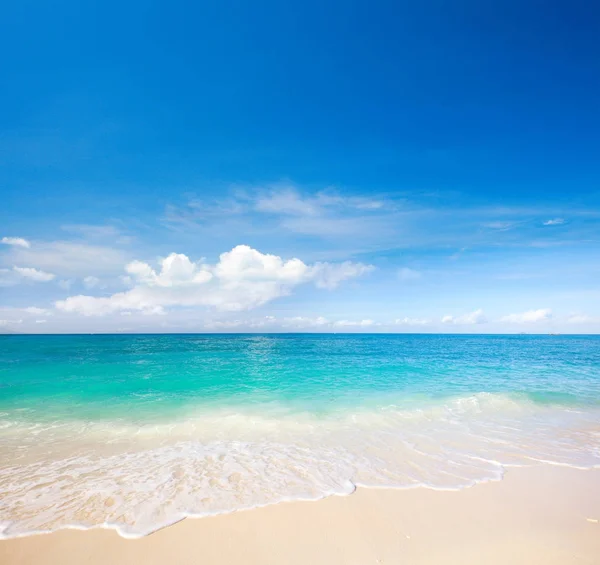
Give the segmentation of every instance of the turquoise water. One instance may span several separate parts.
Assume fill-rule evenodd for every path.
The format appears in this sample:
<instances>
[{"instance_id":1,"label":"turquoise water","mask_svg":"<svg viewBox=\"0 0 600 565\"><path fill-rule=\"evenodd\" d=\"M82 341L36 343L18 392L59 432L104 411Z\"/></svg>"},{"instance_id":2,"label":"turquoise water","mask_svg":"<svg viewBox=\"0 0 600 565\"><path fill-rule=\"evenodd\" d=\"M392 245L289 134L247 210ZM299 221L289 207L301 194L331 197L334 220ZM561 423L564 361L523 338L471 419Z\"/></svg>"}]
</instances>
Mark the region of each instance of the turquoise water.
<instances>
[{"instance_id":1,"label":"turquoise water","mask_svg":"<svg viewBox=\"0 0 600 565\"><path fill-rule=\"evenodd\" d=\"M333 494L349 494L357 486L463 488L481 481L500 479L508 466L553 463L585 468L600 465L600 338L591 336L303 335L105 335L97 336L0 336L0 490L4 502L0 509L0 526L5 537L68 527L114 527L124 536L137 537L189 515L206 515L293 499L314 499Z\"/></svg>"}]
</instances>

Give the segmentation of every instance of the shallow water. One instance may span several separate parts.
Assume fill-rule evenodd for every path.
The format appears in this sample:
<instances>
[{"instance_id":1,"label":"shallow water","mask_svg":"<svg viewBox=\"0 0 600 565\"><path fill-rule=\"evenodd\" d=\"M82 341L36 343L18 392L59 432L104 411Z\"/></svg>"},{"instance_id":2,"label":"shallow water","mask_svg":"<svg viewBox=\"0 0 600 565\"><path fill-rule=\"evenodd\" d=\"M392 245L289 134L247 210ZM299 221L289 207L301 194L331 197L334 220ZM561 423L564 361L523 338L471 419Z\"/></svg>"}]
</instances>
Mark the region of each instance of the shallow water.
<instances>
[{"instance_id":1,"label":"shallow water","mask_svg":"<svg viewBox=\"0 0 600 565\"><path fill-rule=\"evenodd\" d=\"M483 481L500 479L506 466L551 463L587 468L600 465L600 338L591 336L295 335L123 335L115 336L6 336L0 338L0 523L3 538L66 527L112 526L128 538L143 535L190 515L206 515L293 499L316 499L327 495L352 493L354 486L459 489Z\"/></svg>"}]
</instances>

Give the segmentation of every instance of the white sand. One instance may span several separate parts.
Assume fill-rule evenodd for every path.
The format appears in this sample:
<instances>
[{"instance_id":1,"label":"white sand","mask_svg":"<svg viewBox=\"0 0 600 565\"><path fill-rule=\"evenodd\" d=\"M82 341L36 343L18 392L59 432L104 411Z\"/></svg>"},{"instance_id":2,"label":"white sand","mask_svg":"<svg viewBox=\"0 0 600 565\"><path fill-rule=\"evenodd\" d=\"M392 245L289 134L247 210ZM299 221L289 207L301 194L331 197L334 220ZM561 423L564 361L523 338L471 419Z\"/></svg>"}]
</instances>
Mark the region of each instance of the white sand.
<instances>
[{"instance_id":1,"label":"white sand","mask_svg":"<svg viewBox=\"0 0 600 565\"><path fill-rule=\"evenodd\" d=\"M334 565L401 564L520 564L535 565L600 564L600 470L585 471L553 466L540 467L510 470L503 481L481 485L459 492L416 490L361 489L349 497L332 497L322 501L285 503L264 508L201 519L188 519L140 540L126 540L109 530L76 531L70 530L0 542L0 565L47 564L59 565L178 564Z\"/></svg>"}]
</instances>

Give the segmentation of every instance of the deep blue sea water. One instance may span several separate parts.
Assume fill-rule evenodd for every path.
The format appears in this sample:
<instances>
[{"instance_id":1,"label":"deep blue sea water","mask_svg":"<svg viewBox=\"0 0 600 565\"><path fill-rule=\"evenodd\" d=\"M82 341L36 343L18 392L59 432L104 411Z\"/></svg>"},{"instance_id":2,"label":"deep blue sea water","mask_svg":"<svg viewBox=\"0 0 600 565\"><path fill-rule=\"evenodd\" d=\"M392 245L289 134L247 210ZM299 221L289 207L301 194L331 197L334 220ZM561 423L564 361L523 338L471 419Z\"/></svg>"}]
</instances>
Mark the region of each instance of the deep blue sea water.
<instances>
[{"instance_id":1,"label":"deep blue sea water","mask_svg":"<svg viewBox=\"0 0 600 565\"><path fill-rule=\"evenodd\" d=\"M463 488L481 481L499 479L509 465L562 464L585 468L600 465L600 336L316 335L226 335L0 336L0 527L6 537L66 527L114 526L123 536L137 537L189 515L206 515L293 499L314 499L333 494L350 494L356 486Z\"/></svg>"}]
</instances>

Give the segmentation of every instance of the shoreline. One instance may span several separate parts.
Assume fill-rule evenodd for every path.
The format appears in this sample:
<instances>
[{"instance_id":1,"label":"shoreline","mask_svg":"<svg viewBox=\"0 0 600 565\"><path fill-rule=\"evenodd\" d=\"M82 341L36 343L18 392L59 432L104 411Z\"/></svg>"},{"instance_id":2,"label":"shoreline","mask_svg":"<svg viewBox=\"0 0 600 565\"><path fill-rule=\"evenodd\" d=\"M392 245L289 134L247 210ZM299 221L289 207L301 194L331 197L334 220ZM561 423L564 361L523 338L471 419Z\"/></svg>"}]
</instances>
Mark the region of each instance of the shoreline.
<instances>
[{"instance_id":1,"label":"shoreline","mask_svg":"<svg viewBox=\"0 0 600 565\"><path fill-rule=\"evenodd\" d=\"M458 491L417 488L412 489L358 488L349 496L332 496L316 501L293 501L200 518L187 518L142 538L125 539L112 529L98 528L88 530L64 529L56 532L0 540L0 561L5 565L44 564L50 565L89 564L179 563L250 564L332 564L401 563L442 564L489 563L600 564L600 469L580 470L551 464L525 468L508 468L502 481L491 481Z\"/></svg>"}]
</instances>

